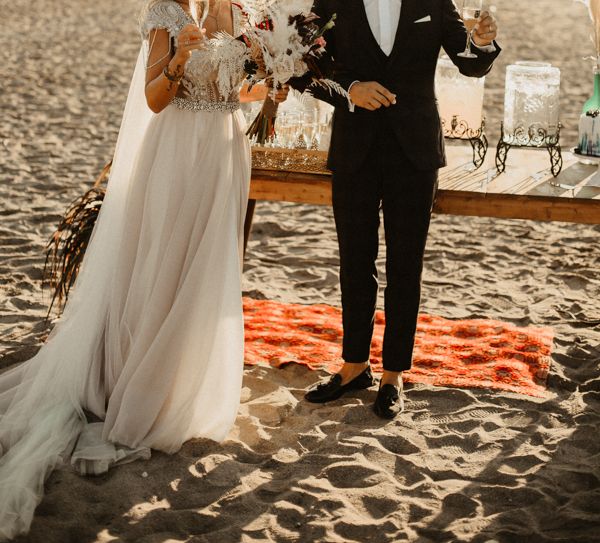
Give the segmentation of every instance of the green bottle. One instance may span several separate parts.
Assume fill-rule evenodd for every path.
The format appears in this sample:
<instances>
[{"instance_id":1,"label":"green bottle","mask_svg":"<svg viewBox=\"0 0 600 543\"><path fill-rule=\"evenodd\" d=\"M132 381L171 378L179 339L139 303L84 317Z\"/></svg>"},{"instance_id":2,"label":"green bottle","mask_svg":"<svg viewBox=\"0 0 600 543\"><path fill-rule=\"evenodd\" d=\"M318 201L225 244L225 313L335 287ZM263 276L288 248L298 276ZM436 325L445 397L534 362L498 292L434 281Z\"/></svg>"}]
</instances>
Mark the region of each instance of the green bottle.
<instances>
[{"instance_id":1,"label":"green bottle","mask_svg":"<svg viewBox=\"0 0 600 543\"><path fill-rule=\"evenodd\" d=\"M588 112L599 111L600 109L600 66L596 66L594 70L594 91L593 95L590 99L585 102L583 109L583 114L587 114Z\"/></svg>"}]
</instances>

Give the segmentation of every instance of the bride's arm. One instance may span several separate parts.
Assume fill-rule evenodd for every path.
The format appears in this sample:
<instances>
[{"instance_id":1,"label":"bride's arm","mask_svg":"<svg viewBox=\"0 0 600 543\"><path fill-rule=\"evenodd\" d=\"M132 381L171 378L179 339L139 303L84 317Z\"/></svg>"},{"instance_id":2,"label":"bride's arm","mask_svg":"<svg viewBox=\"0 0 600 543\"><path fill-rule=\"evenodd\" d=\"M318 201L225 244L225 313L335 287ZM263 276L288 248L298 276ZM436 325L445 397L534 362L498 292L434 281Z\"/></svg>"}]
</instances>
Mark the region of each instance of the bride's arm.
<instances>
[{"instance_id":1,"label":"bride's arm","mask_svg":"<svg viewBox=\"0 0 600 543\"><path fill-rule=\"evenodd\" d=\"M168 32L163 29L151 30L149 34L150 49L147 62L145 95L148 105L153 112L159 113L169 104L176 94L184 73L184 68L194 49L201 49L203 45L204 35L195 25L189 24L182 29L177 38L177 47L174 55L170 48L170 37Z\"/></svg>"},{"instance_id":2,"label":"bride's arm","mask_svg":"<svg viewBox=\"0 0 600 543\"><path fill-rule=\"evenodd\" d=\"M249 90L249 85L246 81L241 88L240 93L240 101L244 103L264 100L267 96L269 89L265 86L261 84L257 84L253 86L251 90Z\"/></svg>"},{"instance_id":3,"label":"bride's arm","mask_svg":"<svg viewBox=\"0 0 600 543\"><path fill-rule=\"evenodd\" d=\"M240 102L244 103L249 102L266 100L270 90L265 84L255 84L250 91L249 88L249 84L245 82L240 92ZM275 93L274 100L275 103L282 103L287 99L289 92L289 85L284 85L282 89L280 89Z\"/></svg>"}]
</instances>

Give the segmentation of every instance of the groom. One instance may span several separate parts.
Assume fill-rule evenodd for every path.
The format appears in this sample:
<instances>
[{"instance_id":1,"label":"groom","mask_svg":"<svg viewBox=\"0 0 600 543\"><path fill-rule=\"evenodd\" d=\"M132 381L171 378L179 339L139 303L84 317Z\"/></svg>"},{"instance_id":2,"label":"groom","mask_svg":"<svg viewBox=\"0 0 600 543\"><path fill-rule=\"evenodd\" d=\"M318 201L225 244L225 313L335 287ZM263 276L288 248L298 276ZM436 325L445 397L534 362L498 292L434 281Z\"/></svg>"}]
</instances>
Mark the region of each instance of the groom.
<instances>
[{"instance_id":1,"label":"groom","mask_svg":"<svg viewBox=\"0 0 600 543\"><path fill-rule=\"evenodd\" d=\"M444 142L434 89L434 78L439 54L442 47L465 76L483 77L501 50L495 42L497 23L492 15L483 11L472 39L475 59L457 57L467 43L466 29L452 0L317 0L314 9L323 24L336 14L336 26L327 35L328 61L332 68L332 78L349 92L350 100L310 87L316 97L334 104L333 129L328 164L332 172L333 208L339 244L344 337L342 357L345 362L340 372L308 392L305 397L309 402L322 403L337 399L348 391L364 389L374 384L369 361L378 291L376 260L379 242L380 208L383 214L387 252L385 302L386 324L383 347L383 374L373 409L379 417L391 419L403 410L402 371L410 370L419 308L422 266L439 169L445 165ZM300 91L307 87L306 79L290 83Z\"/></svg>"}]
</instances>

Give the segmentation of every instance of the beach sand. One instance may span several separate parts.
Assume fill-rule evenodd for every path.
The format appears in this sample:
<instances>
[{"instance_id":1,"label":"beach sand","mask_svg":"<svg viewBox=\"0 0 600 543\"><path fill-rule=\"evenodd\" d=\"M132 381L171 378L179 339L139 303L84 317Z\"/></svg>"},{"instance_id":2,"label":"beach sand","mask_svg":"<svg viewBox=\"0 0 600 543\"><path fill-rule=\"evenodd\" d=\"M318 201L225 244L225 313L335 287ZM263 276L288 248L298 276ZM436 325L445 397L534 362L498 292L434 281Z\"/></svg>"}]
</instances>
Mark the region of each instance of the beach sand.
<instances>
[{"instance_id":1,"label":"beach sand","mask_svg":"<svg viewBox=\"0 0 600 543\"><path fill-rule=\"evenodd\" d=\"M374 389L320 407L302 401L304 390L325 375L292 365L281 370L259 366L245 370L242 402L235 427L227 442L191 441L172 457L156 452L150 461L122 466L99 478L82 478L65 469L53 473L29 534L17 540L39 543L130 542L397 542L600 542L600 226L434 216L426 257L422 311L451 318L496 318L520 325L551 326L556 336L547 400L491 391L419 386L406 387L406 413L388 424L371 414ZM138 45L135 1L0 0L2 18L0 80L0 339L2 368L33 356L50 327L44 322L49 296L39 290L45 245L69 203L88 189L113 150ZM261 202L247 259L244 288L247 295L291 302L339 304L336 239L330 208ZM584 6L569 0L497 1L503 53L488 80L486 103L491 142L496 142L502 113L505 65L518 59L547 60L562 68L564 147L574 145L579 111L592 88L588 21Z\"/></svg>"}]
</instances>

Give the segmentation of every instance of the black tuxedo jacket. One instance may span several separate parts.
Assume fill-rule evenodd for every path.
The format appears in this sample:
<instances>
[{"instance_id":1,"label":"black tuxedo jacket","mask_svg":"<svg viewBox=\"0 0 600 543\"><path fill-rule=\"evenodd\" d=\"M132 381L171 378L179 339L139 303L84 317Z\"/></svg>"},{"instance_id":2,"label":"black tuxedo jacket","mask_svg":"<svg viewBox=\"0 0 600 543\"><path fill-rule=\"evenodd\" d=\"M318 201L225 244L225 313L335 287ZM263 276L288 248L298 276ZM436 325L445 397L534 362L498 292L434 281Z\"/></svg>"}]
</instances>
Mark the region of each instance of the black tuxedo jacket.
<instances>
[{"instance_id":1,"label":"black tuxedo jacket","mask_svg":"<svg viewBox=\"0 0 600 543\"><path fill-rule=\"evenodd\" d=\"M402 0L401 14L393 50L388 57L379 46L368 22L363 0L316 0L314 10L321 18L323 24L336 14L336 26L326 34L328 63L331 67L333 79L347 89L353 81L377 81L397 95L396 104L373 112L357 107L351 113L346 98L312 86L310 91L318 98L336 106L333 118L333 129L328 161L328 167L333 170L353 171L361 166L379 127L383 122L391 124L400 145L417 169L436 169L446 165L443 134L435 95L434 82L437 61L442 47L465 76L483 77L490 69L500 50L497 44L495 53L485 53L473 47L478 59L464 59L456 55L465 49L467 33L452 0ZM307 78L290 82L293 87L303 91L307 85ZM418 23L414 21L428 17L430 21Z\"/></svg>"}]
</instances>

